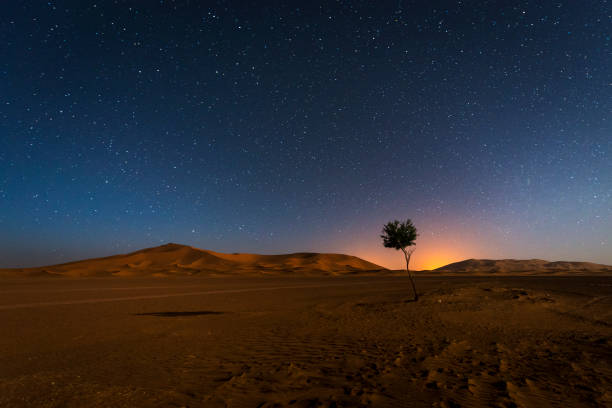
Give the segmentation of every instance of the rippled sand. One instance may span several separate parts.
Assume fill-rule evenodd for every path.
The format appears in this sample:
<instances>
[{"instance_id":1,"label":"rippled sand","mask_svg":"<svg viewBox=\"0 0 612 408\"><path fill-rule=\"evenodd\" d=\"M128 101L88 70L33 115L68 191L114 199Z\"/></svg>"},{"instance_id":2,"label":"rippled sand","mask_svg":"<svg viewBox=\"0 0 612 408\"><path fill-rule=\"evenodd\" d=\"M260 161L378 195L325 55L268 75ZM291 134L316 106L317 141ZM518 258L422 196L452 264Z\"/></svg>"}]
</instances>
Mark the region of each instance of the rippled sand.
<instances>
[{"instance_id":1,"label":"rippled sand","mask_svg":"<svg viewBox=\"0 0 612 408\"><path fill-rule=\"evenodd\" d=\"M408 279L395 277L343 278L298 279L276 278L79 279L0 280L0 407L29 407L286 406L297 407L324 406L484 406L604 406L612 404L612 277L479 278L421 277L417 281L423 297L412 303Z\"/></svg>"}]
</instances>

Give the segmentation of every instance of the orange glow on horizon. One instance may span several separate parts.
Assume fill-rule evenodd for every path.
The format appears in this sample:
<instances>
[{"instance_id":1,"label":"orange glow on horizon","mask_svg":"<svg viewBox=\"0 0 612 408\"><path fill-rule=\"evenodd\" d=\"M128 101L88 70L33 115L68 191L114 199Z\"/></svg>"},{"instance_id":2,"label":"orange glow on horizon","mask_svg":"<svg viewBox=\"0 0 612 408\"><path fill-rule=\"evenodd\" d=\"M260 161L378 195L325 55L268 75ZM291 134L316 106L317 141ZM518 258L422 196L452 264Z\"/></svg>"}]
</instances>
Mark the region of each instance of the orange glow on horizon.
<instances>
[{"instance_id":1,"label":"orange glow on horizon","mask_svg":"<svg viewBox=\"0 0 612 408\"><path fill-rule=\"evenodd\" d=\"M438 259L439 260L429 260L425 261L419 269L426 270L433 270L440 267L441 267L453 262L447 261L442 261Z\"/></svg>"},{"instance_id":2,"label":"orange glow on horizon","mask_svg":"<svg viewBox=\"0 0 612 408\"><path fill-rule=\"evenodd\" d=\"M432 270L444 266L448 264L466 259L467 257L456 254L442 252L437 254L435 250L431 252L423 252L421 255L415 252L411 259L410 266L410 270ZM400 251L389 252L361 251L357 251L352 254L365 260L390 269L405 269L406 265L403 255Z\"/></svg>"},{"instance_id":3,"label":"orange glow on horizon","mask_svg":"<svg viewBox=\"0 0 612 408\"><path fill-rule=\"evenodd\" d=\"M423 234L416 246L410 261L410 270L432 270L456 262L471 258L483 257L482 244L480 239L475 239L467 230L461 230L461 234L454 234L450 232L439 233L434 226L427 226L424 230L432 230L436 233ZM335 252L350 254L386 268L394 270L406 269L405 259L401 251L383 247L377 238L374 231L365 238L357 236L348 242L339 243L334 241L327 246Z\"/></svg>"},{"instance_id":4,"label":"orange glow on horizon","mask_svg":"<svg viewBox=\"0 0 612 408\"><path fill-rule=\"evenodd\" d=\"M452 249L441 247L435 248L429 247L427 248L418 248L411 257L410 266L410 270L431 270L456 262L467 259L472 255L472 251L468 251L457 248ZM359 249L348 252L365 260L390 269L397 270L406 268L404 257L401 251L396 251L383 248L371 249L365 249L359 248Z\"/></svg>"},{"instance_id":5,"label":"orange glow on horizon","mask_svg":"<svg viewBox=\"0 0 612 408\"><path fill-rule=\"evenodd\" d=\"M429 256L426 255L419 260L419 262L414 262L414 269L419 270L433 270L447 265L456 262L467 259L458 255L444 254L435 254L437 255Z\"/></svg>"}]
</instances>

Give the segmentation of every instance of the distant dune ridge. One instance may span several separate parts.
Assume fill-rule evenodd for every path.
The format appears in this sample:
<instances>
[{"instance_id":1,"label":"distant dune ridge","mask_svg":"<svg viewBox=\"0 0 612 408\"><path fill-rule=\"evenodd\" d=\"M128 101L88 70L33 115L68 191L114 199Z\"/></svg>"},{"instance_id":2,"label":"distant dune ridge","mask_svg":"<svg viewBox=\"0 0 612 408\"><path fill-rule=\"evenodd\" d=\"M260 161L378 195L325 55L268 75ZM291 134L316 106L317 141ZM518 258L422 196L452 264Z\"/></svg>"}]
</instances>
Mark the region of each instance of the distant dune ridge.
<instances>
[{"instance_id":1,"label":"distant dune ridge","mask_svg":"<svg viewBox=\"0 0 612 408\"><path fill-rule=\"evenodd\" d=\"M228 254L199 249L183 245L171 243L157 247L144 249L132 253L85 260L50 266L33 268L0 269L0 276L36 276L97 277L114 276L123 277L156 276L191 276L196 275L209 276L274 275L279 276L296 275L305 276L346 275L350 274L387 271L385 268L354 256L339 254L311 253L297 253L282 255L263 255L240 253Z\"/></svg>"},{"instance_id":2,"label":"distant dune ridge","mask_svg":"<svg viewBox=\"0 0 612 408\"><path fill-rule=\"evenodd\" d=\"M200 249L184 245L170 243L161 246L139 250L131 253L84 260L44 267L0 269L0 277L114 277L224 276L334 276L380 274L406 274L403 270L393 271L354 256L339 254L317 253L296 253L281 255L263 255L244 253L229 254ZM418 274L431 275L612 275L612 266L583 262L551 262L537 259L525 260L503 259L504 260L470 259L454 263L430 271L422 271Z\"/></svg>"},{"instance_id":3,"label":"distant dune ridge","mask_svg":"<svg viewBox=\"0 0 612 408\"><path fill-rule=\"evenodd\" d=\"M553 262L537 259L522 260L510 259L495 260L481 259L470 259L450 264L433 270L432 273L453 274L468 274L472 275L483 274L489 275L493 274L522 275L588 275L612 274L612 266L586 262L577 262L561 261Z\"/></svg>"}]
</instances>

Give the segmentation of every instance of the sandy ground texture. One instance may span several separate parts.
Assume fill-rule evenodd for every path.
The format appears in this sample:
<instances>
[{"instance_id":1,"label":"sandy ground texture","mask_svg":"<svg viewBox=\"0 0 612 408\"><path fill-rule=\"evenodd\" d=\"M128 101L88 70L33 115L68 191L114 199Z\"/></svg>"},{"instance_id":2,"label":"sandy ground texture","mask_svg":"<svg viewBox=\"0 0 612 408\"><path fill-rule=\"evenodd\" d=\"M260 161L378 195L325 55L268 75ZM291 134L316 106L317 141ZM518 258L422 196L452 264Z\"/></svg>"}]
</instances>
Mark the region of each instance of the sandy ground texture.
<instances>
[{"instance_id":1,"label":"sandy ground texture","mask_svg":"<svg viewBox=\"0 0 612 408\"><path fill-rule=\"evenodd\" d=\"M395 277L302 278L266 278L62 279L0 280L0 407L347 407L364 406L387 407L479 407L612 406L612 277L573 277L417 278L423 297L412 303L408 279Z\"/></svg>"}]
</instances>

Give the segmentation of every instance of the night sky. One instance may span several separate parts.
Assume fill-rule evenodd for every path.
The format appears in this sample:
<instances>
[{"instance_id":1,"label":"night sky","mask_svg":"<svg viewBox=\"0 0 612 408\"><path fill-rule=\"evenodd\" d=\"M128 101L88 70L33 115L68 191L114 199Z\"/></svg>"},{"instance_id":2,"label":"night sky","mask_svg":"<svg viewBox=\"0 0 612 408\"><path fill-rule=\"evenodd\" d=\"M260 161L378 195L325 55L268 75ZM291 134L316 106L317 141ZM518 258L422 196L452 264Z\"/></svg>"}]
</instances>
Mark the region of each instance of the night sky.
<instances>
[{"instance_id":1,"label":"night sky","mask_svg":"<svg viewBox=\"0 0 612 408\"><path fill-rule=\"evenodd\" d=\"M413 261L415 268L435 267L466 258L540 258L552 260L585 260L612 265L612 3L605 1L380 1L312 2L81 1L14 1L3 3L0 18L0 267L33 266L125 252L172 242L223 252L283 253L305 251L350 253L389 267L402 267L402 253L383 248L379 235L385 221L411 218L420 232Z\"/></svg>"}]
</instances>

